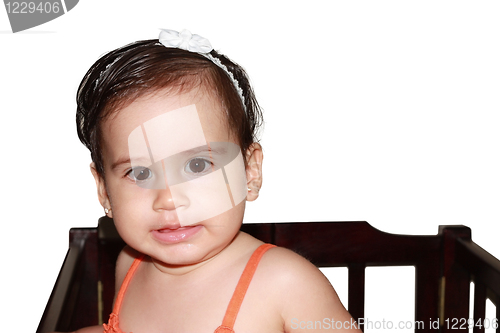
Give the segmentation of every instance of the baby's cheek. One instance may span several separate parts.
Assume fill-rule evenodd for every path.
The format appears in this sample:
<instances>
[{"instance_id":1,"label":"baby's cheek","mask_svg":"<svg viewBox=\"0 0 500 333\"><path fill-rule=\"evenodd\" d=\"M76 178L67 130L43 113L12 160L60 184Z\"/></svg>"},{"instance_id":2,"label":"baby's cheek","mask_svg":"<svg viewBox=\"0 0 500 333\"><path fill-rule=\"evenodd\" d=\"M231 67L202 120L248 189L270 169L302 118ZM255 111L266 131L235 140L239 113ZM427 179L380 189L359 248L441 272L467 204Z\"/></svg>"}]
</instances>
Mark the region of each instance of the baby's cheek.
<instances>
[{"instance_id":1,"label":"baby's cheek","mask_svg":"<svg viewBox=\"0 0 500 333\"><path fill-rule=\"evenodd\" d=\"M117 210L113 216L113 220L116 228L120 236L126 241L130 238L134 238L138 236L139 232L143 229L146 230L144 225L141 226L140 220L144 221L144 217L145 216L141 217L138 211L128 210Z\"/></svg>"},{"instance_id":2,"label":"baby's cheek","mask_svg":"<svg viewBox=\"0 0 500 333\"><path fill-rule=\"evenodd\" d=\"M181 226L188 226L217 216L233 208L232 199L228 191L228 187L224 179L224 175L222 169L216 171L194 180L175 185L170 188L172 195L174 201L178 207L184 207L177 211L178 216Z\"/></svg>"}]
</instances>

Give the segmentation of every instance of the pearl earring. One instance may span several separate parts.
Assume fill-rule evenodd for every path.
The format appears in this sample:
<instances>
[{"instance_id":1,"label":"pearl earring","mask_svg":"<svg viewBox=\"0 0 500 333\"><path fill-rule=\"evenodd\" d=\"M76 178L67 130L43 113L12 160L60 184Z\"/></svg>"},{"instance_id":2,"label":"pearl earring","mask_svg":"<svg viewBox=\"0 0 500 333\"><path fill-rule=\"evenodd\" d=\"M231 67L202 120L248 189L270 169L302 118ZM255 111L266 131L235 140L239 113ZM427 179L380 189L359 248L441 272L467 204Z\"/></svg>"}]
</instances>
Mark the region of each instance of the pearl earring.
<instances>
[{"instance_id":1,"label":"pearl earring","mask_svg":"<svg viewBox=\"0 0 500 333\"><path fill-rule=\"evenodd\" d=\"M109 208L104 208L104 211L106 215L111 212L111 208L107 209Z\"/></svg>"}]
</instances>

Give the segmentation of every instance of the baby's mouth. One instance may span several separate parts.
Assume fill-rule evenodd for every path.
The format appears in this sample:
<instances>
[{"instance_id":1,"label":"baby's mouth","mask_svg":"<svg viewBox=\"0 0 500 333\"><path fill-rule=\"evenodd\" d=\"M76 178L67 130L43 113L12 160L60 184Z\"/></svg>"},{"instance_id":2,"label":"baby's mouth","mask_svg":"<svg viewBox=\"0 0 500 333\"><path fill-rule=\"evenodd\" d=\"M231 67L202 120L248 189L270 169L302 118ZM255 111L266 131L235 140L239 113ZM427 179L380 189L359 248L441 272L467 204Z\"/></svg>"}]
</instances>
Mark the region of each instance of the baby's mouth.
<instances>
[{"instance_id":1,"label":"baby's mouth","mask_svg":"<svg viewBox=\"0 0 500 333\"><path fill-rule=\"evenodd\" d=\"M154 230L160 232L170 232L186 230L200 225L198 224L194 224L190 225L182 226L179 224L173 224L175 225L170 225L162 226L158 229Z\"/></svg>"},{"instance_id":2,"label":"baby's mouth","mask_svg":"<svg viewBox=\"0 0 500 333\"><path fill-rule=\"evenodd\" d=\"M188 228L186 227L174 227L170 228L164 228L156 230L157 231L162 233L166 233L171 232L178 231Z\"/></svg>"},{"instance_id":3,"label":"baby's mouth","mask_svg":"<svg viewBox=\"0 0 500 333\"><path fill-rule=\"evenodd\" d=\"M192 225L194 226L174 227L168 227L155 230L152 233L154 237L161 242L166 243L176 243L181 242L190 238L196 234L203 227L200 225Z\"/></svg>"}]
</instances>

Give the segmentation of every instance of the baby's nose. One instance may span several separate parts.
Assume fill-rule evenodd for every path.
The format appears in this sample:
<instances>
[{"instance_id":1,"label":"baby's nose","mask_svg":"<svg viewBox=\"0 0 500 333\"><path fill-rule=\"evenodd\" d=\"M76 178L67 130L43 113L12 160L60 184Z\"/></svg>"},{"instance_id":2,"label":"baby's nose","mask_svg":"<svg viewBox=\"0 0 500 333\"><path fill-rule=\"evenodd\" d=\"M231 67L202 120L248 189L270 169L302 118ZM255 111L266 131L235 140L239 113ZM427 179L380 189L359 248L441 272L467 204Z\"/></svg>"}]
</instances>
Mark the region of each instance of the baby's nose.
<instances>
[{"instance_id":1,"label":"baby's nose","mask_svg":"<svg viewBox=\"0 0 500 333\"><path fill-rule=\"evenodd\" d=\"M162 170L161 175L162 173L162 178L163 183L156 191L157 193L153 207L153 209L157 211L160 210L175 210L175 204L171 190L168 183L166 170L165 165L163 159L161 162Z\"/></svg>"},{"instance_id":2,"label":"baby's nose","mask_svg":"<svg viewBox=\"0 0 500 333\"><path fill-rule=\"evenodd\" d=\"M155 211L168 210L170 211L175 210L176 206L169 186L165 186L167 187L164 189L158 189L154 191L156 191L156 195L155 200L153 204L153 208Z\"/></svg>"}]
</instances>

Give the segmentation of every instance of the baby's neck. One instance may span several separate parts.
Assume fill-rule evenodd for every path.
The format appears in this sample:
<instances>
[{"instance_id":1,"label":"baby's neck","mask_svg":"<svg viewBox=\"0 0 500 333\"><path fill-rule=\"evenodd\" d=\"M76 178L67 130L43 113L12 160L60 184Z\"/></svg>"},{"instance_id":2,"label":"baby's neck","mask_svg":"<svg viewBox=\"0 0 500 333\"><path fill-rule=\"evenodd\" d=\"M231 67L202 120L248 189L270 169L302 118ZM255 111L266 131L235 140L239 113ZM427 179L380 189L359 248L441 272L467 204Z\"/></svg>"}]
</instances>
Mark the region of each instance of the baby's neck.
<instances>
[{"instance_id":1,"label":"baby's neck","mask_svg":"<svg viewBox=\"0 0 500 333\"><path fill-rule=\"evenodd\" d=\"M230 243L217 252L213 253L200 261L194 263L183 265L175 265L162 262L151 258L152 265L157 273L165 274L165 275L173 277L178 276L185 276L199 272L203 273L206 270L211 270L215 267L222 269L232 263L236 259L237 255L242 253L246 242L247 234L239 232Z\"/></svg>"},{"instance_id":2,"label":"baby's neck","mask_svg":"<svg viewBox=\"0 0 500 333\"><path fill-rule=\"evenodd\" d=\"M161 273L173 276L181 276L189 274L200 269L211 262L221 254L224 249L206 259L195 263L184 265L174 265L161 262L151 258L151 261L155 269Z\"/></svg>"}]
</instances>

